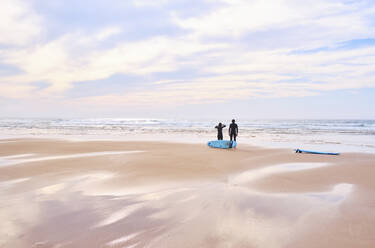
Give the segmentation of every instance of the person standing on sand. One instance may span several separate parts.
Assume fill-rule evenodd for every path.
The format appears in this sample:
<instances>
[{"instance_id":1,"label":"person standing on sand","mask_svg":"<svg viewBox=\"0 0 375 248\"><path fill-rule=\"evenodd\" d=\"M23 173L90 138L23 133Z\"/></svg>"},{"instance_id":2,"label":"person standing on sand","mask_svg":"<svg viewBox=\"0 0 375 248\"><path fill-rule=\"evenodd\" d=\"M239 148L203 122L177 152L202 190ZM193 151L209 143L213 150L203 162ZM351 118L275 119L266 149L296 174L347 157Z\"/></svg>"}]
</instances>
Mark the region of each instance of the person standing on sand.
<instances>
[{"instance_id":1,"label":"person standing on sand","mask_svg":"<svg viewBox=\"0 0 375 248\"><path fill-rule=\"evenodd\" d=\"M223 140L223 136L222 129L226 127L226 125L224 125L221 123L220 123L216 126L214 127L217 128L218 132L217 136L218 140Z\"/></svg>"},{"instance_id":2,"label":"person standing on sand","mask_svg":"<svg viewBox=\"0 0 375 248\"><path fill-rule=\"evenodd\" d=\"M236 138L238 134L238 128L237 124L236 124L234 119L233 119L231 124L230 124L228 132L229 132L230 140L231 141L233 141L233 138L235 142L236 140Z\"/></svg>"}]
</instances>

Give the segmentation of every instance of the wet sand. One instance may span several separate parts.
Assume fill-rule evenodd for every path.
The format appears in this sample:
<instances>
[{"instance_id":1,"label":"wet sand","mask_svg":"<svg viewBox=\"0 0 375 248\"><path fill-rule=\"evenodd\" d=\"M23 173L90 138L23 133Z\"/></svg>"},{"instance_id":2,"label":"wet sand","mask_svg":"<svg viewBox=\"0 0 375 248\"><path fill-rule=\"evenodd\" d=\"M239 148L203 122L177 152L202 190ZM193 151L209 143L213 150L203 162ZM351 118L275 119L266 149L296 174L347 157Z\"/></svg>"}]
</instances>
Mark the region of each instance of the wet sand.
<instances>
[{"instance_id":1,"label":"wet sand","mask_svg":"<svg viewBox=\"0 0 375 248\"><path fill-rule=\"evenodd\" d=\"M12 248L113 247L260 247L265 248L292 247L375 247L375 154L363 154L347 153L337 156L298 154L286 149L269 149L242 145L232 150L211 149L203 145L148 142L74 141L25 139L21 140L0 140L0 247Z\"/></svg>"}]
</instances>

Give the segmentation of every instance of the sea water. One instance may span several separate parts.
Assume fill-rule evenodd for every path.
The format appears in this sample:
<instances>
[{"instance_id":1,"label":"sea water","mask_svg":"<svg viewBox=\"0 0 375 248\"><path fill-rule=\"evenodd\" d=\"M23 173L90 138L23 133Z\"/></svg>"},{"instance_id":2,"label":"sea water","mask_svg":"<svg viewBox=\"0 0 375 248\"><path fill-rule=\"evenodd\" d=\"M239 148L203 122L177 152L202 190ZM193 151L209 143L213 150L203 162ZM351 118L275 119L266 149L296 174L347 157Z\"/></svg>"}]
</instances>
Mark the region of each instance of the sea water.
<instances>
[{"instance_id":1,"label":"sea water","mask_svg":"<svg viewBox=\"0 0 375 248\"><path fill-rule=\"evenodd\" d=\"M231 120L207 119L173 119L123 118L103 118L69 119L21 118L0 118L0 138L4 139L25 137L54 138L109 139L132 140L153 140L191 142L206 143L206 141L216 139L216 126L218 122L222 122L228 126L224 130L224 137ZM239 134L238 138L239 144L245 143L259 146L308 149L331 152L375 152L375 120L256 120L236 119L239 127Z\"/></svg>"}]
</instances>

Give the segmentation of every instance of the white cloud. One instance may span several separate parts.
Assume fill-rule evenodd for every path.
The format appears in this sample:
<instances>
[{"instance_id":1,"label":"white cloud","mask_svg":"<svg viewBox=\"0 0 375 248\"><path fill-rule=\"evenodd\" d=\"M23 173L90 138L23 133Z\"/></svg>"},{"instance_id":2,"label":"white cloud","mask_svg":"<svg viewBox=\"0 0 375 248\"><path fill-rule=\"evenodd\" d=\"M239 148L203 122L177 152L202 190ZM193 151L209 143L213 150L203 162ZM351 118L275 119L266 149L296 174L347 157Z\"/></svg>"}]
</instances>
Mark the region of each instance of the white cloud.
<instances>
[{"instance_id":1,"label":"white cloud","mask_svg":"<svg viewBox=\"0 0 375 248\"><path fill-rule=\"evenodd\" d=\"M30 85L25 85L5 84L0 84L0 97L9 98L22 99L29 98L33 95L29 94L36 88Z\"/></svg>"},{"instance_id":2,"label":"white cloud","mask_svg":"<svg viewBox=\"0 0 375 248\"><path fill-rule=\"evenodd\" d=\"M321 91L375 87L375 76L372 71L375 60L375 51L374 47L346 50L331 50L312 53L293 54L296 49L335 45L339 42L352 39L371 37L375 34L366 18L375 9L358 3L343 4L339 1L307 1L277 0L267 1L223 0L217 9L208 14L192 18L185 18L171 14L176 24L192 31L178 36L156 36L139 41L127 42L118 42L111 47L101 48L100 44L115 35L124 32L120 26L110 26L89 35L82 31L66 34L46 43L38 44L31 44L24 48L2 51L3 62L20 68L25 73L16 75L0 77L0 95L8 98L31 97L63 97L63 93L77 82L104 79L116 74L147 75L154 72L167 72L187 68L194 68L203 75L197 76L192 75L188 80L182 76L176 80L166 79L157 80L150 90L147 85L142 85L134 91L78 99L83 103L109 105L139 105L196 103L224 101L257 97L274 97L305 96L317 94ZM272 49L246 45L253 40L241 40L244 35L274 43ZM51 87L37 93L32 83L41 81L50 83ZM134 1L139 7L157 2L163 4L167 1L142 1ZM286 44L281 44L278 35L283 35L284 31L291 36L286 38ZM262 37L259 31L272 32ZM215 35L225 38L215 42ZM39 20L34 15L30 14L32 20Z\"/></svg>"},{"instance_id":3,"label":"white cloud","mask_svg":"<svg viewBox=\"0 0 375 248\"><path fill-rule=\"evenodd\" d=\"M227 4L207 15L185 19L176 18L176 23L180 25L181 27L194 30L196 32L200 35L225 35L223 36L233 35L238 36L250 30L258 30L270 25L281 24L284 22L290 21L297 18L297 13L295 13L286 5L281 0L265 1L257 0L259 1L225 1Z\"/></svg>"},{"instance_id":4,"label":"white cloud","mask_svg":"<svg viewBox=\"0 0 375 248\"><path fill-rule=\"evenodd\" d=\"M165 4L166 4L172 1L173 0L132 0L133 4L138 7L149 6L159 6Z\"/></svg>"},{"instance_id":5,"label":"white cloud","mask_svg":"<svg viewBox=\"0 0 375 248\"><path fill-rule=\"evenodd\" d=\"M108 27L108 28L101 30L97 35L96 33L96 37L98 41L102 41L107 39L122 32L121 28L119 27Z\"/></svg>"},{"instance_id":6,"label":"white cloud","mask_svg":"<svg viewBox=\"0 0 375 248\"><path fill-rule=\"evenodd\" d=\"M373 12L373 7L369 8L368 4L364 6L361 2L352 2L344 4L342 1L337 0L333 1L315 0L300 1L292 0L270 0L266 1L260 0L222 0L222 5L210 13L202 16L187 18L175 16L175 21L177 25L192 31L198 38L217 37L240 38L246 34L249 38L248 42L251 43L252 39L257 39L260 34L257 32L273 32L274 36L266 35L263 39L276 39L271 41L277 46L280 39L277 35L282 36L287 34L290 40L297 40L298 47L316 47L330 45L334 42L349 40L354 37L359 38L373 36L375 32L368 28L369 15ZM211 0L206 1L215 2Z\"/></svg>"},{"instance_id":7,"label":"white cloud","mask_svg":"<svg viewBox=\"0 0 375 248\"><path fill-rule=\"evenodd\" d=\"M18 0L1 0L0 17L0 44L7 45L23 45L27 44L31 41L36 38L41 34L43 30L41 26L42 19L35 13L31 9L26 2Z\"/></svg>"},{"instance_id":8,"label":"white cloud","mask_svg":"<svg viewBox=\"0 0 375 248\"><path fill-rule=\"evenodd\" d=\"M52 85L43 91L46 94L59 94L72 87L73 83L83 81L95 80L107 78L117 73L142 75L154 72L168 71L172 71L178 68L179 63L176 58L183 56L190 56L195 53L223 47L219 44L202 44L195 40L177 39L170 39L166 37L154 37L146 40L133 42L122 42L113 47L105 49L95 49L97 44L110 36L122 32L117 28L108 28L90 36L80 33L76 33L68 34L45 44L32 46L27 48L7 51L3 55L5 63L19 67L25 73L4 77L0 77L0 81L10 83L25 85L36 82L42 81L50 83Z\"/></svg>"},{"instance_id":9,"label":"white cloud","mask_svg":"<svg viewBox=\"0 0 375 248\"><path fill-rule=\"evenodd\" d=\"M235 99L240 100L251 98L288 97L300 97L316 95L323 91L346 90L362 88L375 87L375 75L372 68L375 63L375 47L361 49L328 51L312 54L290 54L284 50L264 52L265 51L242 53L229 53L221 56L215 64L207 65L207 61L202 60L202 69L211 76L199 77L191 79L163 80L155 82L151 89L147 88L130 92L121 92L109 95L80 98L81 103L89 104L99 103L110 106L136 105L141 106L152 106L156 104L165 105L183 105L187 103L193 104L228 101Z\"/></svg>"}]
</instances>

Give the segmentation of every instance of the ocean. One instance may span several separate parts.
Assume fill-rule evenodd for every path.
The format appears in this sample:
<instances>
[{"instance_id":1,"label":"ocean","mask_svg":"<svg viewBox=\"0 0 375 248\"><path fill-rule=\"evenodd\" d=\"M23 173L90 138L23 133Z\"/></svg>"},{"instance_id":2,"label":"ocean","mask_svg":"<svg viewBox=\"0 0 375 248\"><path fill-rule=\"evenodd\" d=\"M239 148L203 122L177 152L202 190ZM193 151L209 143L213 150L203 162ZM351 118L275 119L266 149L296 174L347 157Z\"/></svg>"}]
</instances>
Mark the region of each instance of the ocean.
<instances>
[{"instance_id":1,"label":"ocean","mask_svg":"<svg viewBox=\"0 0 375 248\"><path fill-rule=\"evenodd\" d=\"M40 118L0 118L0 138L4 139L15 138L51 138L100 140L104 139L127 140L152 140L205 143L209 140L216 139L216 131L215 127L219 121L228 126L231 120L205 119L158 119L136 118L98 118L76 119L64 119L56 118L52 119ZM309 149L336 152L375 152L375 120L254 120L236 119L239 129L238 143L252 144L256 146ZM224 128L224 139L227 138L227 128Z\"/></svg>"}]
</instances>

